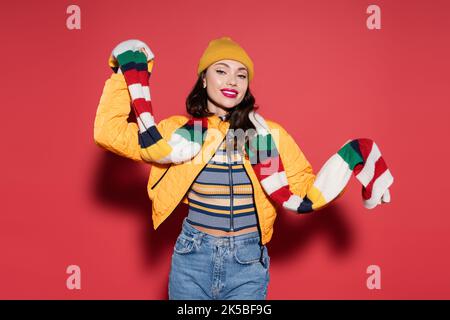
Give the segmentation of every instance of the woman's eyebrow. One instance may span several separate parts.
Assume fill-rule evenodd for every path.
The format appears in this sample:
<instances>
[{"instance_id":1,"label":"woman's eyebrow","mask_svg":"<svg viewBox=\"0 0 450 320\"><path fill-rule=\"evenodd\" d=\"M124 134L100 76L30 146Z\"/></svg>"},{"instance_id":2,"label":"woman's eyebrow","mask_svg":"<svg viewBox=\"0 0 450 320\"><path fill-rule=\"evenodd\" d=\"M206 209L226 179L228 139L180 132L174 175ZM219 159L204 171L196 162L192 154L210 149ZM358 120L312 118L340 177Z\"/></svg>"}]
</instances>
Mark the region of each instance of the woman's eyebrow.
<instances>
[{"instance_id":1,"label":"woman's eyebrow","mask_svg":"<svg viewBox=\"0 0 450 320\"><path fill-rule=\"evenodd\" d=\"M215 64L218 65L224 65L230 68L230 66L225 63L221 63L223 62ZM240 68L237 69L239 70L243 70L247 71L248 70L244 67L240 67Z\"/></svg>"}]
</instances>

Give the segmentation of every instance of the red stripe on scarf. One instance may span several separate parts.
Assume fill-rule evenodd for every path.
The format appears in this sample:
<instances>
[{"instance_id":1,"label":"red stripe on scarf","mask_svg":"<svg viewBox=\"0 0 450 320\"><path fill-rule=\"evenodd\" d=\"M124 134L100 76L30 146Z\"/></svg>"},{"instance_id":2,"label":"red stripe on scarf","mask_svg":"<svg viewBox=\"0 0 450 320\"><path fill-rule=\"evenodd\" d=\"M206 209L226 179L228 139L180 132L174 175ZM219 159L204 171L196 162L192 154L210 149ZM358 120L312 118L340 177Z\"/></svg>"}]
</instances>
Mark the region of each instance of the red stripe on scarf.
<instances>
[{"instance_id":1,"label":"red stripe on scarf","mask_svg":"<svg viewBox=\"0 0 450 320\"><path fill-rule=\"evenodd\" d=\"M133 101L134 109L138 116L140 117L143 112L150 112L153 116L152 103L151 101L147 101L143 98L139 98Z\"/></svg>"},{"instance_id":2,"label":"red stripe on scarf","mask_svg":"<svg viewBox=\"0 0 450 320\"><path fill-rule=\"evenodd\" d=\"M133 104L135 108L135 113L136 111L139 117L143 112L151 112L153 115L151 108L151 102L150 104L143 98L138 98L133 101Z\"/></svg>"},{"instance_id":3,"label":"red stripe on scarf","mask_svg":"<svg viewBox=\"0 0 450 320\"><path fill-rule=\"evenodd\" d=\"M140 70L142 71L138 71L138 76L139 82L143 87L145 86L149 86L149 72L145 70Z\"/></svg>"},{"instance_id":4,"label":"red stripe on scarf","mask_svg":"<svg viewBox=\"0 0 450 320\"><path fill-rule=\"evenodd\" d=\"M363 186L363 189L362 194L364 199L367 200L371 198L372 194L373 185L374 183L380 176L382 174L387 170L387 166L383 158L380 155L380 158L375 162L375 166L374 175L370 182L369 183L365 189Z\"/></svg>"},{"instance_id":5,"label":"red stripe on scarf","mask_svg":"<svg viewBox=\"0 0 450 320\"><path fill-rule=\"evenodd\" d=\"M135 69L130 69L126 71L125 70L124 74L128 86L140 83L139 80L138 71Z\"/></svg>"}]
</instances>

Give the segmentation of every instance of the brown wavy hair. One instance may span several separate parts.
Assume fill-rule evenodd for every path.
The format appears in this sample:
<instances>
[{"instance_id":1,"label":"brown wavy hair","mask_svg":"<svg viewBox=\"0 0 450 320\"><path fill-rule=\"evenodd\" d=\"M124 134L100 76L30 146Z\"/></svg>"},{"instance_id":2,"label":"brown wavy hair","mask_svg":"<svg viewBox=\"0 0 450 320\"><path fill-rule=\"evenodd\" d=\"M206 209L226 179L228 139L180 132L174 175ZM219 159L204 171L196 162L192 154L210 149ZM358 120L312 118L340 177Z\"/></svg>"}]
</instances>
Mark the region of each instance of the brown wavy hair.
<instances>
[{"instance_id":1,"label":"brown wavy hair","mask_svg":"<svg viewBox=\"0 0 450 320\"><path fill-rule=\"evenodd\" d=\"M231 109L227 114L225 120L229 120L230 124L229 129L235 129L233 130L242 129L245 133L249 129L257 130L247 115L253 110L256 111L259 107L256 103L255 97L252 94L249 85L242 101ZM207 117L215 114L211 112L210 113L207 107L207 100L208 98L206 88L203 88L203 82L202 80L207 70L206 68L199 76L193 88L186 99L186 107L187 113L196 118ZM247 143L249 138L246 133L245 139L245 143ZM234 147L236 147L236 138L234 142Z\"/></svg>"}]
</instances>

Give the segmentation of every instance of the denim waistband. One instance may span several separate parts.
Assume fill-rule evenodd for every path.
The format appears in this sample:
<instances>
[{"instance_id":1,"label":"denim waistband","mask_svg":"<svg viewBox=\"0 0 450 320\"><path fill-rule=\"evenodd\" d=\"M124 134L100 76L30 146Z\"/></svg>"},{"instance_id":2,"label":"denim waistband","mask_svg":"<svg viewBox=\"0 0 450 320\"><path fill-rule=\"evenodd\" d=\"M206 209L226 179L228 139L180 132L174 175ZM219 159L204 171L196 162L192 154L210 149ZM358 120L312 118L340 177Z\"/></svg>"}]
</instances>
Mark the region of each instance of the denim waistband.
<instances>
[{"instance_id":1,"label":"denim waistband","mask_svg":"<svg viewBox=\"0 0 450 320\"><path fill-rule=\"evenodd\" d=\"M191 224L187 221L187 217L185 217L183 221L182 228L182 233L195 239L201 239L202 243L204 241L215 245L232 246L235 244L240 244L251 243L256 242L257 244L260 240L259 232L257 231L247 233L239 235L221 236L215 236L204 232L197 229Z\"/></svg>"}]
</instances>

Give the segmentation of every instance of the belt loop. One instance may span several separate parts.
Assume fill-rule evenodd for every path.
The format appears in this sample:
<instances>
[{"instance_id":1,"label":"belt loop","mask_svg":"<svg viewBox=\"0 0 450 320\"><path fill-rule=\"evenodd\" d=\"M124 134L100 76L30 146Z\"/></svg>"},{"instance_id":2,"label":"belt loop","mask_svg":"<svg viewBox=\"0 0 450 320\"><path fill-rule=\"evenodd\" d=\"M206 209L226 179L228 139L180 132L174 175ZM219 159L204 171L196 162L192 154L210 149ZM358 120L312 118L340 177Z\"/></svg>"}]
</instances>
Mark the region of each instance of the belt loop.
<instances>
[{"instance_id":1,"label":"belt loop","mask_svg":"<svg viewBox=\"0 0 450 320\"><path fill-rule=\"evenodd\" d=\"M260 261L263 266L265 266L264 261L264 246L260 244Z\"/></svg>"},{"instance_id":2,"label":"belt loop","mask_svg":"<svg viewBox=\"0 0 450 320\"><path fill-rule=\"evenodd\" d=\"M203 234L201 233L194 233L193 238L194 242L199 246L201 245L203 237Z\"/></svg>"}]
</instances>

